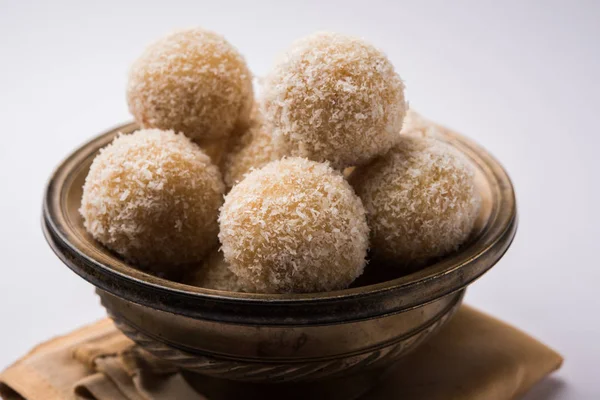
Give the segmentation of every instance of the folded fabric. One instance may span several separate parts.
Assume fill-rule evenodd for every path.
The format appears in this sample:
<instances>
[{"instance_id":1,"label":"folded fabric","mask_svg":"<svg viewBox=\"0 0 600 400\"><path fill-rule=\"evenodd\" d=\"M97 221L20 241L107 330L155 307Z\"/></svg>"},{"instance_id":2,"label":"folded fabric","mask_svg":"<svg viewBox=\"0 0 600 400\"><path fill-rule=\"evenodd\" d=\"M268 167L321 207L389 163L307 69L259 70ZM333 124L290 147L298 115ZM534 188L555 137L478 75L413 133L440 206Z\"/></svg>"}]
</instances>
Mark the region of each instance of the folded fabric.
<instances>
[{"instance_id":1,"label":"folded fabric","mask_svg":"<svg viewBox=\"0 0 600 400\"><path fill-rule=\"evenodd\" d=\"M155 400L162 399L223 400L239 398L241 392L245 400L277 397L283 387L272 388L268 385L239 385L232 383L220 384L211 379L181 372L142 350L117 330L110 320L106 319L40 345L0 374L0 395L6 399L47 400L80 399L113 400ZM377 384L366 394L358 394L360 399L381 400L400 399L404 400L421 399L475 399L498 400L518 398L544 377L561 366L561 356L533 338L506 324L464 305L452 320L434 337L376 379ZM339 389L348 392L353 389L347 379ZM328 390L337 390L335 386L327 385ZM293 392L285 398L295 398ZM330 396L322 391L324 399Z\"/></svg>"}]
</instances>

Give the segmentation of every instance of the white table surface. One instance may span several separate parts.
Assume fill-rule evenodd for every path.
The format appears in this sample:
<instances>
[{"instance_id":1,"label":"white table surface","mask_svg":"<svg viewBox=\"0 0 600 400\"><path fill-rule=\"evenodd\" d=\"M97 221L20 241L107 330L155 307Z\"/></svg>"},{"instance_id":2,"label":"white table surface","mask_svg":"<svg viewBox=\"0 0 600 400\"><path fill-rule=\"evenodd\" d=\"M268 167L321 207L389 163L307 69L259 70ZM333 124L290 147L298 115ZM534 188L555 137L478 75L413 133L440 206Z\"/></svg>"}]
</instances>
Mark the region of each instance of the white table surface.
<instances>
[{"instance_id":1,"label":"white table surface","mask_svg":"<svg viewBox=\"0 0 600 400\"><path fill-rule=\"evenodd\" d=\"M46 245L40 230L41 193L54 166L75 147L106 128L130 119L123 94L128 66L149 42L178 27L201 25L222 33L243 52L256 75L265 75L275 55L293 40L316 30L333 30L362 36L385 50L406 82L408 99L419 111L477 140L503 162L516 185L521 223L513 246L501 262L468 290L467 302L516 325L560 351L567 359L562 369L528 395L526 399L600 399L600 327L598 287L600 280L600 265L596 256L600 231L598 161L600 101L600 1L378 1L253 1L249 2L187 1L0 1L0 245L2 252L0 287L0 369L41 341L104 316L92 287L63 266Z\"/></svg>"}]
</instances>

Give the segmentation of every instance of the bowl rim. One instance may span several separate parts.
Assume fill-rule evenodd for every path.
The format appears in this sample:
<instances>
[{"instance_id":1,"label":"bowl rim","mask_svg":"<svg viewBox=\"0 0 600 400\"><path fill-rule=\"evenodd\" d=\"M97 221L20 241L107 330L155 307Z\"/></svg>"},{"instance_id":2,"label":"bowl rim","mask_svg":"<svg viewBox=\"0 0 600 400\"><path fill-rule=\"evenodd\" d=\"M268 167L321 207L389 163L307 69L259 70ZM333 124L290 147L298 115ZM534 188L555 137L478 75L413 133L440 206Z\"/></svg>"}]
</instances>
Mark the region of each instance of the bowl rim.
<instances>
[{"instance_id":1,"label":"bowl rim","mask_svg":"<svg viewBox=\"0 0 600 400\"><path fill-rule=\"evenodd\" d=\"M53 172L44 193L42 219L44 236L55 253L73 271L100 289L141 305L189 317L233 323L271 325L319 324L340 323L371 318L415 308L462 289L485 273L503 256L515 236L517 224L516 198L510 178L497 160L472 140L445 128L440 129L441 139L459 149L478 165L489 185L492 196L492 208L488 220L479 236L470 244L417 272L391 280L371 285L328 292L301 294L255 294L221 291L192 286L157 277L134 268L115 256L108 262L101 262L77 243L67 222L64 197L66 189L78 171L78 167L91 158L120 132L127 133L135 131L138 127L135 123L126 123L109 130L93 138L71 153Z\"/></svg>"}]
</instances>

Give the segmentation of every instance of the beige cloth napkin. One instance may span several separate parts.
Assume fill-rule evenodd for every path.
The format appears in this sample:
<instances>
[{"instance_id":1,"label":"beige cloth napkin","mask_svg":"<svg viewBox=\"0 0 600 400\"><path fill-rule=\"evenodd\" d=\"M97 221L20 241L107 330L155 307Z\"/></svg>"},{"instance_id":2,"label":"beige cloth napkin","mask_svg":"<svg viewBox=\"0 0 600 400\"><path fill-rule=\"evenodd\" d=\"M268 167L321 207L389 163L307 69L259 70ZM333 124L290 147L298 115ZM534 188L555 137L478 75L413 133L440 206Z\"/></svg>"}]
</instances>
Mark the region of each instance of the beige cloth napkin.
<instances>
[{"instance_id":1,"label":"beige cloth napkin","mask_svg":"<svg viewBox=\"0 0 600 400\"><path fill-rule=\"evenodd\" d=\"M110 320L106 319L40 345L0 374L0 395L7 399L46 400L75 399L120 400L148 400L171 399L210 400L238 399L241 391L244 400L273 398L280 395L269 391L268 387L248 385L230 395L219 388L232 388L232 383L216 384L209 379L182 374L139 348L115 328ZM373 389L359 398L368 400L393 399L411 400L416 399L475 399L498 400L518 398L544 377L561 366L561 356L533 338L506 324L464 305L452 320L433 338L399 362L380 377Z\"/></svg>"}]
</instances>

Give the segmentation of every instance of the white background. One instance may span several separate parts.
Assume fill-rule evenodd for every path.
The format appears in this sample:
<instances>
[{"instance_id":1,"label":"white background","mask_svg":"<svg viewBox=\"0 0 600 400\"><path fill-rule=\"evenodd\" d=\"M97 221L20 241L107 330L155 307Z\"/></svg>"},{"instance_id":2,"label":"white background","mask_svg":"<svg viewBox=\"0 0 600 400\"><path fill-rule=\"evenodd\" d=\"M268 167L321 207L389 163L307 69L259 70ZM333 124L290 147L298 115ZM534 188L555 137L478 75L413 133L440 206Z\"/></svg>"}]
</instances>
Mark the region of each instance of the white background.
<instances>
[{"instance_id":1,"label":"white background","mask_svg":"<svg viewBox=\"0 0 600 400\"><path fill-rule=\"evenodd\" d=\"M406 83L408 99L420 112L477 140L501 160L515 182L521 222L515 243L502 261L470 289L466 301L516 325L560 351L567 359L562 369L528 395L527 399L600 399L600 319L599 304L600 265L596 256L600 231L598 162L600 102L600 1L376 1L216 1L0 1L0 279L0 370L38 342L104 316L91 286L64 267L47 247L40 230L40 210L43 187L54 166L76 146L113 125L130 119L123 95L127 69L146 44L178 27L203 26L222 33L245 54L255 75L265 75L275 55L293 40L316 30L333 30L362 36L386 51Z\"/></svg>"}]
</instances>

